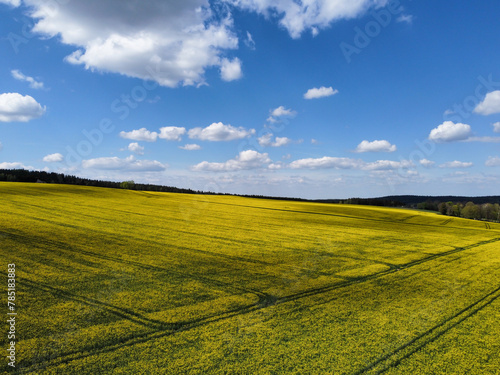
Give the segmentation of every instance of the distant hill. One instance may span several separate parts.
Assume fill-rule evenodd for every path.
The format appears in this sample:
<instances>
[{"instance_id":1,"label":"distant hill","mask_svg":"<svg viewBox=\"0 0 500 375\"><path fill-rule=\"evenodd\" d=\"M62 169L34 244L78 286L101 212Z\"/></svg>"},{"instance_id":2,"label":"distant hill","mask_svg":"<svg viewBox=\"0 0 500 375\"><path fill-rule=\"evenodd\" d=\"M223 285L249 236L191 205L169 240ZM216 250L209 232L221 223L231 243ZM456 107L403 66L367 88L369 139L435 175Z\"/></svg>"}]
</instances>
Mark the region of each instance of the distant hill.
<instances>
[{"instance_id":1,"label":"distant hill","mask_svg":"<svg viewBox=\"0 0 500 375\"><path fill-rule=\"evenodd\" d=\"M474 202L475 204L496 203L500 204L500 195L494 196L429 196L407 195L402 195L400 196L388 196L379 198L375 198L379 200L397 201L401 202L407 205L411 205L420 203L428 201L449 202L459 202L466 203L470 201Z\"/></svg>"},{"instance_id":2,"label":"distant hill","mask_svg":"<svg viewBox=\"0 0 500 375\"><path fill-rule=\"evenodd\" d=\"M0 181L24 182L37 183L51 183L75 185L91 186L111 188L119 188L133 190L166 192L170 192L192 194L216 194L213 192L208 192L170 186L146 184L134 183L133 181L117 182L95 180L57 173L41 171L30 171L22 169L0 169ZM255 198L301 201L309 201L321 203L337 203L380 206L397 207L413 207L420 203L427 202L433 202L437 203L442 202L466 203L470 201L474 202L475 204L496 203L500 204L500 196L481 196L477 197L457 196L429 196L407 195L399 195L370 198L350 198L346 200L336 199L317 199L313 200L300 198L257 195L222 194L216 195L231 195Z\"/></svg>"}]
</instances>

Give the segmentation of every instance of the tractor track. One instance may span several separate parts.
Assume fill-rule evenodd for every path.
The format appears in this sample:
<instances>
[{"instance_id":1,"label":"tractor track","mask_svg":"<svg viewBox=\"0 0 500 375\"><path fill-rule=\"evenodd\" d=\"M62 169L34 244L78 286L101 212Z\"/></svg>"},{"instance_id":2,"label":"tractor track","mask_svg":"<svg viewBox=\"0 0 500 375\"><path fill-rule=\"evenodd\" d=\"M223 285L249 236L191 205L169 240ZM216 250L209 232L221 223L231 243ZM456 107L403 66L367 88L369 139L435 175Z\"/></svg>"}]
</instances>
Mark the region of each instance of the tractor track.
<instances>
[{"instance_id":1,"label":"tractor track","mask_svg":"<svg viewBox=\"0 0 500 375\"><path fill-rule=\"evenodd\" d=\"M500 297L500 286L466 307L404 344L400 346L391 352L381 357L364 368L352 375L375 374L382 374L390 369L398 366L403 360L408 358L429 344L433 342L452 329L487 307Z\"/></svg>"},{"instance_id":2,"label":"tractor track","mask_svg":"<svg viewBox=\"0 0 500 375\"><path fill-rule=\"evenodd\" d=\"M101 346L85 352L67 352L58 357L39 362L35 365L21 369L20 374L35 372L50 366L56 366L100 354L112 352L123 348L147 342L151 340L173 335L232 318L236 316L241 316L271 307L340 289L353 285L369 281L440 258L475 248L484 245L500 241L500 237L455 249L401 265L397 268L391 269L367 276L355 278L319 288L315 288L281 297L274 296L261 292L251 291L259 296L258 302L234 309L188 321L170 324L147 320L141 315L130 310L121 308L95 300L65 292L58 294L62 297L94 306L99 306L118 316L123 315L123 318L142 325L147 325L155 331L140 334L119 343ZM427 331L356 373L358 375L375 371L386 371L439 337L451 329L490 304L500 296L500 287L495 290L443 322ZM125 261L140 267L155 267L137 262ZM56 288L44 286L49 293L59 293ZM157 322L164 324L161 328L152 328ZM382 370L377 370L378 366L382 366ZM37 284L30 281L24 281L28 283ZM440 326L446 329L438 330Z\"/></svg>"}]
</instances>

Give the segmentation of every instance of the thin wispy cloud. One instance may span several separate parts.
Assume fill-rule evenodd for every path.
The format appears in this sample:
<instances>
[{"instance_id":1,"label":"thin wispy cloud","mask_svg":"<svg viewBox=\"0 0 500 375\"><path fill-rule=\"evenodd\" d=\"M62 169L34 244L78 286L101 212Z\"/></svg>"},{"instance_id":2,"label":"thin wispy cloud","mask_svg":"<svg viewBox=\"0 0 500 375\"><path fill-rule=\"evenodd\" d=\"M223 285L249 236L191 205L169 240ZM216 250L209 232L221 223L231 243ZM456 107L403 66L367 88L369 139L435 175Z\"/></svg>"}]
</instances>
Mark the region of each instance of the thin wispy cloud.
<instances>
[{"instance_id":1,"label":"thin wispy cloud","mask_svg":"<svg viewBox=\"0 0 500 375\"><path fill-rule=\"evenodd\" d=\"M18 70L12 70L11 73L13 78L17 80L22 81L29 83L29 86L34 89L44 89L44 83L40 81L35 80L33 77L27 76L22 73Z\"/></svg>"}]
</instances>

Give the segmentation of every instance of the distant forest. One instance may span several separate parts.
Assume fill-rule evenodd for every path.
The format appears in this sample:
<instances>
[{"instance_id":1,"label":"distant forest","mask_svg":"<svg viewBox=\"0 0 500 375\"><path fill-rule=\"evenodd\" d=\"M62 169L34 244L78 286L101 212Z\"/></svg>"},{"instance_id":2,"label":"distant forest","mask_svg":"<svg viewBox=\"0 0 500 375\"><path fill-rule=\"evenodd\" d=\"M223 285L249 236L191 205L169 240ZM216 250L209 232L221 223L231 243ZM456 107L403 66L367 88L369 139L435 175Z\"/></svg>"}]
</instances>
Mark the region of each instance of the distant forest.
<instances>
[{"instance_id":1,"label":"distant forest","mask_svg":"<svg viewBox=\"0 0 500 375\"><path fill-rule=\"evenodd\" d=\"M349 204L368 205L412 208L438 212L444 215L470 219L500 222L500 196L467 197L461 196L441 196L433 197L411 196L392 196L388 197L368 199L354 198L342 201L340 203Z\"/></svg>"},{"instance_id":2,"label":"distant forest","mask_svg":"<svg viewBox=\"0 0 500 375\"><path fill-rule=\"evenodd\" d=\"M0 169L0 181L18 182L39 183L62 184L87 186L98 187L123 189L143 191L168 192L190 194L221 195L235 195L237 194L227 194L173 187L169 186L137 183L133 181L116 182L99 180L88 179L75 176L51 172L39 171L30 171L22 169ZM283 197L271 197L260 195L237 195L247 197L283 200L306 201L306 199ZM338 203L338 200L327 200L331 203Z\"/></svg>"},{"instance_id":3,"label":"distant forest","mask_svg":"<svg viewBox=\"0 0 500 375\"><path fill-rule=\"evenodd\" d=\"M148 191L169 192L195 194L200 192L189 189L185 189L167 186L144 184L137 184L132 181L116 182L96 180L82 178L70 175L40 171L31 171L20 169L8 170L4 169L0 169L0 181L21 182L62 184L112 188L124 188L134 190Z\"/></svg>"},{"instance_id":4,"label":"distant forest","mask_svg":"<svg viewBox=\"0 0 500 375\"><path fill-rule=\"evenodd\" d=\"M223 194L161 185L136 183L132 181L114 182L88 179L59 173L39 171L31 171L20 169L0 169L0 181L62 184L77 185L145 191L168 192L190 194L234 195L254 198L288 200L293 201L305 201L325 203L332 203L413 208L438 212L444 215L479 220L500 221L500 196L467 197L463 196L432 196L428 197L412 195L390 196L375 198L351 198L346 200L334 199L327 199L313 200L297 198L256 195Z\"/></svg>"}]
</instances>

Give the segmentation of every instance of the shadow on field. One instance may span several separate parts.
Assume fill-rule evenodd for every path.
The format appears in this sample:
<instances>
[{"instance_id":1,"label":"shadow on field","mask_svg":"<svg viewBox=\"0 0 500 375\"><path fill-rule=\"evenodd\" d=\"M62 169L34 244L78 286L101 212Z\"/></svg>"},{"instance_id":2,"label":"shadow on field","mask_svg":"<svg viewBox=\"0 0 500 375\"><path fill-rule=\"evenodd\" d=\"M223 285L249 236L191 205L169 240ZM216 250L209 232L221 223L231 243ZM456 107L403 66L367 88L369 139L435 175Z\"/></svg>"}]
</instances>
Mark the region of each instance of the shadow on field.
<instances>
[{"instance_id":1,"label":"shadow on field","mask_svg":"<svg viewBox=\"0 0 500 375\"><path fill-rule=\"evenodd\" d=\"M94 343L92 348L84 352L67 352L56 358L52 358L21 370L20 374L34 372L52 366L60 365L99 354L111 352L127 347L190 330L285 303L347 287L351 285L370 281L392 273L477 247L500 241L500 237L433 255L393 268L366 276L349 278L344 281L322 287L310 289L282 297L278 297L254 290L236 286L217 280L201 276L178 272L181 276L193 278L209 285L227 288L240 292L257 294L259 300L255 303L218 313L211 314L194 319L175 323L165 323L157 320L149 319L131 310L122 308L90 298L80 296L46 285L23 279L18 283L30 286L69 300L104 309L110 313L151 329L151 331L130 337L122 338L120 343L99 345ZM397 366L400 362L487 306L500 297L500 287L493 291L447 319L359 371L355 374L372 373L382 373L393 367ZM165 268L79 250L77 251L83 254L146 269L172 273L173 270Z\"/></svg>"},{"instance_id":2,"label":"shadow on field","mask_svg":"<svg viewBox=\"0 0 500 375\"><path fill-rule=\"evenodd\" d=\"M408 342L400 346L390 353L383 356L364 368L353 374L354 375L371 374L369 373L379 374L383 373L397 366L405 359L439 338L450 330L482 310L488 306L500 297L500 286L494 290L440 323L429 329Z\"/></svg>"}]
</instances>

